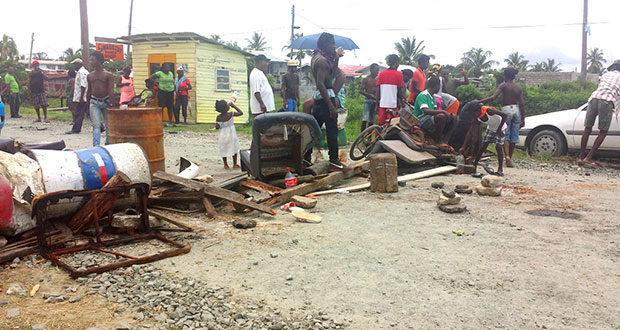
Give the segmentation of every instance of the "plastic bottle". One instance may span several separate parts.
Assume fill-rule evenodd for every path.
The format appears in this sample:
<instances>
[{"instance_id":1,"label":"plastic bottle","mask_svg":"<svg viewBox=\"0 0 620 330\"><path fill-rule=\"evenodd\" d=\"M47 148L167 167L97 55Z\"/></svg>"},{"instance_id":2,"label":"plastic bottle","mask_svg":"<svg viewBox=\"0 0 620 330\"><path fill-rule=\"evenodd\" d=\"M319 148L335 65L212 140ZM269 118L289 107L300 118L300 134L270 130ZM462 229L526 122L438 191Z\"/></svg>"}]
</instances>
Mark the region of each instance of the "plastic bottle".
<instances>
[{"instance_id":1,"label":"plastic bottle","mask_svg":"<svg viewBox=\"0 0 620 330\"><path fill-rule=\"evenodd\" d=\"M286 172L285 181L285 185L287 188L298 185L297 184L297 177L291 173L290 168L286 168L287 174Z\"/></svg>"},{"instance_id":2,"label":"plastic bottle","mask_svg":"<svg viewBox=\"0 0 620 330\"><path fill-rule=\"evenodd\" d=\"M239 96L239 91L235 90L229 99L229 102L233 103L233 104L237 102L238 94Z\"/></svg>"},{"instance_id":3,"label":"plastic bottle","mask_svg":"<svg viewBox=\"0 0 620 330\"><path fill-rule=\"evenodd\" d=\"M457 164L456 174L463 174L464 172L465 164L465 160L463 155L458 155L456 159L456 166Z\"/></svg>"}]
</instances>

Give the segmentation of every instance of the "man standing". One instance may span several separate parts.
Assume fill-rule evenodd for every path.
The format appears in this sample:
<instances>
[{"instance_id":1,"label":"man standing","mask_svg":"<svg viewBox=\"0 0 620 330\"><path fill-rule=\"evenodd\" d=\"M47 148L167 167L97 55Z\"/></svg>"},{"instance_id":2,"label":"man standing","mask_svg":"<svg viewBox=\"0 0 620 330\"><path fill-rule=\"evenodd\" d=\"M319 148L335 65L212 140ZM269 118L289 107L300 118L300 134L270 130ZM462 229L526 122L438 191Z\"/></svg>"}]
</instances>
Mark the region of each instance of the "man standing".
<instances>
[{"instance_id":1,"label":"man standing","mask_svg":"<svg viewBox=\"0 0 620 330\"><path fill-rule=\"evenodd\" d=\"M408 99L409 103L414 104L417 95L421 93L425 90L426 78L425 70L427 69L429 65L430 57L424 54L421 54L418 59L418 66L414 72L411 80L410 89L410 94Z\"/></svg>"},{"instance_id":2,"label":"man standing","mask_svg":"<svg viewBox=\"0 0 620 330\"><path fill-rule=\"evenodd\" d=\"M16 78L15 77L14 67L9 65L8 72L4 77L5 83L8 85L9 101L11 118L19 118L23 117L19 115L19 110L21 103L20 92L20 88Z\"/></svg>"},{"instance_id":3,"label":"man standing","mask_svg":"<svg viewBox=\"0 0 620 330\"><path fill-rule=\"evenodd\" d=\"M107 132L105 144L108 145L108 135L107 108L114 96L114 78L112 74L106 71L103 67L104 57L101 52L95 51L90 55L89 64L94 71L88 74L87 79L89 88L87 93L89 106L90 118L92 122L93 130L93 146L97 146L100 144L101 132L101 119L103 115L103 123Z\"/></svg>"},{"instance_id":4,"label":"man standing","mask_svg":"<svg viewBox=\"0 0 620 330\"><path fill-rule=\"evenodd\" d=\"M311 69L317 88L317 92L313 95L314 101L312 112L320 128L325 123L328 148L329 150L330 172L339 171L347 171L351 169L340 161L338 155L338 131L337 122L338 114L337 109L338 105L336 96L339 92L343 84L336 81L338 88L334 88L334 78L341 76L341 71L338 67L339 58L340 54L336 52L335 45L335 41L333 35L328 33L322 33L317 42L317 47L314 52L311 62ZM305 155L305 161L309 164L312 152L311 148Z\"/></svg>"},{"instance_id":5,"label":"man standing","mask_svg":"<svg viewBox=\"0 0 620 330\"><path fill-rule=\"evenodd\" d=\"M282 95L283 100L284 98L283 108L288 112L295 112L300 105L300 79L297 73L298 61L294 60L290 60L287 64L288 68L287 72L282 77L281 89Z\"/></svg>"},{"instance_id":6,"label":"man standing","mask_svg":"<svg viewBox=\"0 0 620 330\"><path fill-rule=\"evenodd\" d=\"M83 65L83 61L77 57L71 62L74 66L76 73L74 84L74 88L73 101L75 105L75 114L73 114L73 125L71 130L65 133L67 134L77 134L81 132L83 121L87 111L87 97L88 83L87 78L89 73Z\"/></svg>"},{"instance_id":7,"label":"man standing","mask_svg":"<svg viewBox=\"0 0 620 330\"><path fill-rule=\"evenodd\" d=\"M379 111L378 120L378 125L383 125L387 119L387 111L390 110L398 114L402 99L402 88L404 85L404 79L402 73L397 70L400 63L399 57L394 54L390 54L387 58L389 68L381 72L378 77L376 84L378 87L376 91L376 99L379 103L377 106Z\"/></svg>"},{"instance_id":8,"label":"man standing","mask_svg":"<svg viewBox=\"0 0 620 330\"><path fill-rule=\"evenodd\" d=\"M616 60L607 70L609 71L602 75L597 89L592 93L588 103L588 107L584 124L585 127L581 142L581 150L578 162L579 165L592 165L594 156L606 137L610 126L614 110L620 100L620 60ZM586 156L586 151L587 143L597 116L598 116L598 123L599 133L592 146L590 151Z\"/></svg>"},{"instance_id":9,"label":"man standing","mask_svg":"<svg viewBox=\"0 0 620 330\"><path fill-rule=\"evenodd\" d=\"M374 124L375 120L375 116L377 84L377 78L379 71L379 65L373 62L370 66L370 74L362 79L360 87L359 93L365 97L363 105L363 114L361 126L361 131L363 131L370 125Z\"/></svg>"},{"instance_id":10,"label":"man standing","mask_svg":"<svg viewBox=\"0 0 620 330\"><path fill-rule=\"evenodd\" d=\"M266 56L261 54L255 57L255 65L250 74L249 81L251 92L251 101L250 106L252 115L256 116L265 113L275 110L275 106L273 92L272 88L264 72L266 72L269 61Z\"/></svg>"},{"instance_id":11,"label":"man standing","mask_svg":"<svg viewBox=\"0 0 620 330\"><path fill-rule=\"evenodd\" d=\"M465 70L462 68L459 69L459 71L463 76L463 81L458 80L449 78L449 74L450 70L444 66L440 71L441 86L441 92L446 93L451 95L455 95L456 88L460 87L458 86L469 84L469 80Z\"/></svg>"},{"instance_id":12,"label":"man standing","mask_svg":"<svg viewBox=\"0 0 620 330\"><path fill-rule=\"evenodd\" d=\"M507 127L504 140L509 142L509 144L504 144L504 148L506 159L506 167L513 167L512 158L516 143L519 143L519 129L525 125L525 116L524 95L521 87L514 82L518 71L513 68L505 68L504 73L505 81L499 85L497 89L493 95L482 100L474 100L474 102L481 103L487 103L497 98L500 93L502 94L502 112L507 113L506 123Z\"/></svg>"},{"instance_id":13,"label":"man standing","mask_svg":"<svg viewBox=\"0 0 620 330\"><path fill-rule=\"evenodd\" d=\"M47 99L47 95L44 89L44 81L48 79L46 75L42 72L39 66L39 62L36 60L32 62L33 70L30 75L29 82L29 86L31 97L32 102L36 112L38 119L34 122L41 122L40 109L41 107L43 109L44 119L44 123L49 123L47 116L47 108L49 105Z\"/></svg>"}]
</instances>

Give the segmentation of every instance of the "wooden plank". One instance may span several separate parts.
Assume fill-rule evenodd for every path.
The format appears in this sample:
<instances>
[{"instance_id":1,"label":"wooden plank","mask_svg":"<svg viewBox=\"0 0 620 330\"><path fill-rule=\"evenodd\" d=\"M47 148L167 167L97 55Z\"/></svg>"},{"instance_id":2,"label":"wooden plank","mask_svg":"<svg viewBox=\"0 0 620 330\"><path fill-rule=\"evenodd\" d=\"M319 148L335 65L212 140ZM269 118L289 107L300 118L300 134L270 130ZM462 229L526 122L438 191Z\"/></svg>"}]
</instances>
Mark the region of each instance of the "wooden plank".
<instances>
[{"instance_id":1,"label":"wooden plank","mask_svg":"<svg viewBox=\"0 0 620 330\"><path fill-rule=\"evenodd\" d=\"M203 197L202 200L202 202L205 208L207 214L209 218L214 218L217 216L217 212L215 208L209 199L205 197Z\"/></svg>"},{"instance_id":2,"label":"wooden plank","mask_svg":"<svg viewBox=\"0 0 620 330\"><path fill-rule=\"evenodd\" d=\"M244 181L243 182L242 180L240 184L245 187L259 191L265 192L271 195L272 196L285 189L271 185L257 180L249 179Z\"/></svg>"},{"instance_id":3,"label":"wooden plank","mask_svg":"<svg viewBox=\"0 0 620 330\"><path fill-rule=\"evenodd\" d=\"M413 150L400 140L381 140L377 142L384 149L389 152L394 153L397 157L406 162L410 164L417 164L436 159L434 156L427 152L421 152Z\"/></svg>"},{"instance_id":4,"label":"wooden plank","mask_svg":"<svg viewBox=\"0 0 620 330\"><path fill-rule=\"evenodd\" d=\"M235 186L245 179L247 179L247 173L236 173L238 174L230 175L222 177L218 175L214 175L214 181L210 185L218 187L222 188L229 189Z\"/></svg>"},{"instance_id":5,"label":"wooden plank","mask_svg":"<svg viewBox=\"0 0 620 330\"><path fill-rule=\"evenodd\" d=\"M368 168L369 161L364 161L364 162L353 164L351 171L343 172L334 172L322 179L316 180L310 183L305 183L283 190L268 203L269 205L284 203L288 202L293 196L298 195L302 196L327 187L337 182L351 177L361 173L364 168Z\"/></svg>"},{"instance_id":6,"label":"wooden plank","mask_svg":"<svg viewBox=\"0 0 620 330\"><path fill-rule=\"evenodd\" d=\"M441 167L419 172L398 177L398 182L404 182L416 180L437 175L448 173L456 170L456 166L443 166ZM347 187L317 192L310 195L314 196L321 196L339 193L354 192L364 190L370 188L370 183L361 184Z\"/></svg>"},{"instance_id":7,"label":"wooden plank","mask_svg":"<svg viewBox=\"0 0 620 330\"><path fill-rule=\"evenodd\" d=\"M244 196L236 192L202 183L179 177L178 176L160 171L157 171L154 175L155 178L175 183L180 184L190 189L198 191L202 190L204 194L208 196L225 200L232 202L232 203L275 216L276 212L268 206L258 204L244 199Z\"/></svg>"},{"instance_id":8,"label":"wooden plank","mask_svg":"<svg viewBox=\"0 0 620 330\"><path fill-rule=\"evenodd\" d=\"M172 219L166 215L158 211L152 210L148 210L149 214L159 219L170 223L176 226L184 229L190 231L194 231L194 229L193 228L173 219Z\"/></svg>"}]
</instances>

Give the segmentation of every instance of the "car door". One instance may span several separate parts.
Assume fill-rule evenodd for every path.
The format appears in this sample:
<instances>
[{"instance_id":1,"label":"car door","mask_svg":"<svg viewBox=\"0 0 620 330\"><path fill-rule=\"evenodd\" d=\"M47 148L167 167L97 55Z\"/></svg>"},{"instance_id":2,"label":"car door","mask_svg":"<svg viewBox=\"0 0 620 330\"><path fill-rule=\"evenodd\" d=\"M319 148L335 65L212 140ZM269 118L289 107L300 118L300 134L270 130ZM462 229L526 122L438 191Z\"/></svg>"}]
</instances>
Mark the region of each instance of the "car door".
<instances>
[{"instance_id":1,"label":"car door","mask_svg":"<svg viewBox=\"0 0 620 330\"><path fill-rule=\"evenodd\" d=\"M620 150L620 123L614 113L608 134L600 148L603 149L616 150ZM588 107L587 104L580 108L580 110L574 122L573 131L580 134L573 134L573 142L576 149L580 148L581 139L583 132L585 119ZM599 133L598 126L598 115L594 124L592 133L588 139L587 148L591 148Z\"/></svg>"}]
</instances>

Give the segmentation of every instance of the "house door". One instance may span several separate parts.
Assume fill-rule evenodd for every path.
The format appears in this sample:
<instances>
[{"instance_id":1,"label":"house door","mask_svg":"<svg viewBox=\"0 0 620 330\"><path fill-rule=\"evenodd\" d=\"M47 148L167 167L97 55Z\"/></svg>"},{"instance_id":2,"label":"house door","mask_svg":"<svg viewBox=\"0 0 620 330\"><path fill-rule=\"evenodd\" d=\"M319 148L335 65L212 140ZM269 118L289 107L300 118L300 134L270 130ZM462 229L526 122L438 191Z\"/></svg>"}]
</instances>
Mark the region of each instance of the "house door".
<instances>
[{"instance_id":1,"label":"house door","mask_svg":"<svg viewBox=\"0 0 620 330\"><path fill-rule=\"evenodd\" d=\"M172 70L173 74L176 74L175 70L176 64L176 54L149 54L147 60L148 72L148 76L149 76L160 70L163 63L169 62L174 64ZM168 120L168 109L164 109L162 113L162 120ZM158 106L158 97L156 96L152 104L154 106Z\"/></svg>"}]
</instances>

